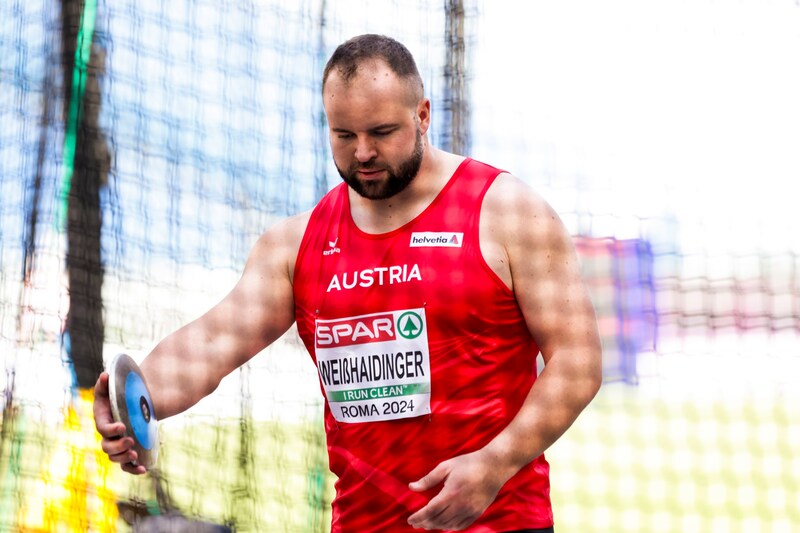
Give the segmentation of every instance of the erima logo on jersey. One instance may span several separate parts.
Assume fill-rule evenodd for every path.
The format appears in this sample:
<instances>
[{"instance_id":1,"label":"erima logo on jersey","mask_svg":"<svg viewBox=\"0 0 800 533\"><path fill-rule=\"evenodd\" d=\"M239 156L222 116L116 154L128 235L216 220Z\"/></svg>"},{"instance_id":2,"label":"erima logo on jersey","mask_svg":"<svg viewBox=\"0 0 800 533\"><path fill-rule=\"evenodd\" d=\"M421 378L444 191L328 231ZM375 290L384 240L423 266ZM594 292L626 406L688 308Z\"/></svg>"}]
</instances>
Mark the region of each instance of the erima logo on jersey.
<instances>
[{"instance_id":1,"label":"erima logo on jersey","mask_svg":"<svg viewBox=\"0 0 800 533\"><path fill-rule=\"evenodd\" d=\"M328 241L329 248L323 251L323 255L327 256L331 255L335 253L341 253L341 249L336 246L338 242L338 237L333 241Z\"/></svg>"},{"instance_id":2,"label":"erima logo on jersey","mask_svg":"<svg viewBox=\"0 0 800 533\"><path fill-rule=\"evenodd\" d=\"M461 247L463 240L463 232L412 232L409 247Z\"/></svg>"}]
</instances>

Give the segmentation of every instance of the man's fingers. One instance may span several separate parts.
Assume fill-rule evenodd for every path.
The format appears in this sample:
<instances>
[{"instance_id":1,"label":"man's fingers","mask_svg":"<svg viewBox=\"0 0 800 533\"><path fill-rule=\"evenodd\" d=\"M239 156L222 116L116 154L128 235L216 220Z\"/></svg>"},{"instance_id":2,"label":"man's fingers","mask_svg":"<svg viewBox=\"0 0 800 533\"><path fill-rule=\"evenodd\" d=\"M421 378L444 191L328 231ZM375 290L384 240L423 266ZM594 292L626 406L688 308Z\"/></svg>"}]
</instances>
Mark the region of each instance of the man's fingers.
<instances>
[{"instance_id":1,"label":"man's fingers","mask_svg":"<svg viewBox=\"0 0 800 533\"><path fill-rule=\"evenodd\" d=\"M115 463L119 463L123 471L133 474L143 474L147 472L147 470L144 466L134 464L138 458L137 452L129 448L119 453L107 453L110 460Z\"/></svg>"},{"instance_id":2,"label":"man's fingers","mask_svg":"<svg viewBox=\"0 0 800 533\"><path fill-rule=\"evenodd\" d=\"M448 506L438 494L426 505L408 518L408 522L412 527L429 529L436 528L438 529L437 525L440 521L443 513L447 512Z\"/></svg>"},{"instance_id":3,"label":"man's fingers","mask_svg":"<svg viewBox=\"0 0 800 533\"><path fill-rule=\"evenodd\" d=\"M109 396L108 384L109 376L107 372L102 372L99 377L95 385L94 394L93 410L95 425L98 431L104 438L111 439L122 437L125 433L125 425L119 422L115 422L112 415Z\"/></svg>"},{"instance_id":4,"label":"man's fingers","mask_svg":"<svg viewBox=\"0 0 800 533\"><path fill-rule=\"evenodd\" d=\"M95 425L98 433L105 438L110 439L118 439L124 436L126 432L126 428L124 424L120 422L116 422L109 418L107 421L95 419Z\"/></svg>"},{"instance_id":5,"label":"man's fingers","mask_svg":"<svg viewBox=\"0 0 800 533\"><path fill-rule=\"evenodd\" d=\"M104 438L101 442L101 448L108 456L117 456L129 452L133 447L134 442L132 438L128 437L122 438Z\"/></svg>"},{"instance_id":6,"label":"man's fingers","mask_svg":"<svg viewBox=\"0 0 800 533\"><path fill-rule=\"evenodd\" d=\"M102 372L95 385L94 392L93 412L96 429L103 438L100 446L112 462L120 464L123 471L137 475L146 473L146 467L132 464L137 460L137 453L132 449L134 442L133 438L125 436L126 428L124 424L113 420L110 403L108 382L109 376L107 372Z\"/></svg>"},{"instance_id":7,"label":"man's fingers","mask_svg":"<svg viewBox=\"0 0 800 533\"><path fill-rule=\"evenodd\" d=\"M439 464L427 475L409 486L413 490L425 490L441 485L441 489L426 505L408 518L408 523L415 528L458 531L469 527L486 509L498 494L491 476L491 466L480 454L472 453L456 457Z\"/></svg>"},{"instance_id":8,"label":"man's fingers","mask_svg":"<svg viewBox=\"0 0 800 533\"><path fill-rule=\"evenodd\" d=\"M100 396L109 396L109 391L108 386L109 374L103 370L98 378L95 387L95 397Z\"/></svg>"},{"instance_id":9,"label":"man's fingers","mask_svg":"<svg viewBox=\"0 0 800 533\"><path fill-rule=\"evenodd\" d=\"M125 436L126 430L125 426L123 423L111 421L103 422L95 420L95 425L98 432L104 439L115 440Z\"/></svg>"},{"instance_id":10,"label":"man's fingers","mask_svg":"<svg viewBox=\"0 0 800 533\"><path fill-rule=\"evenodd\" d=\"M131 450L126 450L119 453L109 453L108 455L110 460L113 462L122 464L135 463L137 456L136 452Z\"/></svg>"},{"instance_id":11,"label":"man's fingers","mask_svg":"<svg viewBox=\"0 0 800 533\"><path fill-rule=\"evenodd\" d=\"M448 499L442 494L447 492L445 488L435 496L423 507L409 517L408 522L412 527L430 529L434 527L448 507ZM439 464L425 476L414 482L409 483L409 488L414 491L419 492L423 492L435 488L444 482L448 475L449 470L447 461Z\"/></svg>"},{"instance_id":12,"label":"man's fingers","mask_svg":"<svg viewBox=\"0 0 800 533\"><path fill-rule=\"evenodd\" d=\"M414 482L409 483L409 487L412 491L421 492L432 489L444 481L447 476L447 470L443 463L439 463L432 471L422 478Z\"/></svg>"},{"instance_id":13,"label":"man's fingers","mask_svg":"<svg viewBox=\"0 0 800 533\"><path fill-rule=\"evenodd\" d=\"M146 474L147 470L144 466L140 465L134 465L131 463L123 463L121 466L122 470L131 474L138 475Z\"/></svg>"},{"instance_id":14,"label":"man's fingers","mask_svg":"<svg viewBox=\"0 0 800 533\"><path fill-rule=\"evenodd\" d=\"M480 514L472 513L465 509L452 505L453 501L449 497L437 495L424 507L409 517L408 522L413 528L444 530L458 531L467 528L477 519Z\"/></svg>"},{"instance_id":15,"label":"man's fingers","mask_svg":"<svg viewBox=\"0 0 800 533\"><path fill-rule=\"evenodd\" d=\"M106 372L102 372L97 381L94 390L93 412L96 426L100 429L101 425L106 425L113 422L110 403L108 384L109 376Z\"/></svg>"}]
</instances>

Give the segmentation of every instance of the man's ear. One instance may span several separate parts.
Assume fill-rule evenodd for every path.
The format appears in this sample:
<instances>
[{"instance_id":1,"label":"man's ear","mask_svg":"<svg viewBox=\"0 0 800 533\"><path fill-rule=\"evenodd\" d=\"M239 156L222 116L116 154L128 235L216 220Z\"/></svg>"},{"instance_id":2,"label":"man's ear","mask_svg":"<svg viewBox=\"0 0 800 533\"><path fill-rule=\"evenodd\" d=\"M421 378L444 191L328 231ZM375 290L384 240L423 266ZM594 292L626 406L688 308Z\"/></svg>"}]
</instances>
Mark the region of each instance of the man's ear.
<instances>
[{"instance_id":1,"label":"man's ear","mask_svg":"<svg viewBox=\"0 0 800 533\"><path fill-rule=\"evenodd\" d=\"M417 105L416 113L416 117L418 121L421 136L425 134L430 126L431 116L431 105L430 100L426 98L422 98Z\"/></svg>"}]
</instances>

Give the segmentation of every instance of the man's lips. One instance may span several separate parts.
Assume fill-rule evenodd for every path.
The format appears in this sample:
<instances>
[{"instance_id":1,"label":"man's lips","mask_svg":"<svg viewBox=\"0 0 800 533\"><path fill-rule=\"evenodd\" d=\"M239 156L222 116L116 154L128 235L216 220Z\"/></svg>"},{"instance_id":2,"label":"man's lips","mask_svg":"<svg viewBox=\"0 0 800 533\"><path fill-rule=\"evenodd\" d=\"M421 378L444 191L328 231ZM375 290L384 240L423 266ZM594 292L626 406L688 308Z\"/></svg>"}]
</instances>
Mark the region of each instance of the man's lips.
<instances>
[{"instance_id":1,"label":"man's lips","mask_svg":"<svg viewBox=\"0 0 800 533\"><path fill-rule=\"evenodd\" d=\"M385 170L381 169L360 169L356 171L359 175L365 178L372 178L377 176Z\"/></svg>"}]
</instances>

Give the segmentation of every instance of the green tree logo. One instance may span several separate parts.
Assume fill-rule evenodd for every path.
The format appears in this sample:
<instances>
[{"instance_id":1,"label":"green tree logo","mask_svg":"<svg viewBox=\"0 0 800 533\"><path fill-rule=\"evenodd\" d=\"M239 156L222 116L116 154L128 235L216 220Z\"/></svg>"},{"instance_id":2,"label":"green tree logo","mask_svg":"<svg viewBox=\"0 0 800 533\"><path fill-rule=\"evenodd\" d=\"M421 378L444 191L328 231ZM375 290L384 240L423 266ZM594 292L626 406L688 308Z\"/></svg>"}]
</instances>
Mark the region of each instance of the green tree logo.
<instances>
[{"instance_id":1,"label":"green tree logo","mask_svg":"<svg viewBox=\"0 0 800 533\"><path fill-rule=\"evenodd\" d=\"M409 311L402 314L397 321L398 325L397 330L401 336L407 339L413 339L417 337L422 333L423 327L423 321L419 314Z\"/></svg>"}]
</instances>

